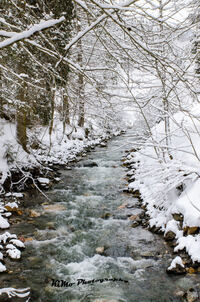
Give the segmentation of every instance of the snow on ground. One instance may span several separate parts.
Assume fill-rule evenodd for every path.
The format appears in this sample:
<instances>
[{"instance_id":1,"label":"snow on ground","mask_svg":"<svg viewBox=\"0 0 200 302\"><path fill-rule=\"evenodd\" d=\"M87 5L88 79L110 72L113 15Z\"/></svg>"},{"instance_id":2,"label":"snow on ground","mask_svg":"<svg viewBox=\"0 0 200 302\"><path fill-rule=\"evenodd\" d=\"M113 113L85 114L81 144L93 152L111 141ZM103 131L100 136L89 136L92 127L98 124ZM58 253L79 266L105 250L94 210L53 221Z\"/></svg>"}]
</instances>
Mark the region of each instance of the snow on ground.
<instances>
[{"instance_id":1,"label":"snow on ground","mask_svg":"<svg viewBox=\"0 0 200 302\"><path fill-rule=\"evenodd\" d=\"M180 237L177 242L179 244L175 247L174 251L176 252L185 248L187 252L190 256L194 263L195 261L200 262L200 253L199 255L200 247L200 234L194 236L190 235L186 236L188 237Z\"/></svg>"},{"instance_id":2,"label":"snow on ground","mask_svg":"<svg viewBox=\"0 0 200 302\"><path fill-rule=\"evenodd\" d=\"M16 139L16 126L14 123L10 123L6 120L0 119L0 177L1 175L0 182L0 193L4 192L1 186L4 182L7 177L10 173L11 168L20 168L23 166L27 166L32 167L30 166L38 165L38 163L34 157L33 155L29 154L26 153L23 149L18 143Z\"/></svg>"},{"instance_id":3,"label":"snow on ground","mask_svg":"<svg viewBox=\"0 0 200 302\"><path fill-rule=\"evenodd\" d=\"M120 133L121 132L117 129L111 131L111 136L110 136L103 130L101 130L97 127L91 130L90 134L88 138L86 138L84 129L76 126L73 130L70 126L67 126L65 130L65 134L63 134L63 123L58 120L56 120L51 136L49 134L49 129L42 127L36 129L35 134L40 142L40 147L36 150L32 151L34 156L39 161L44 163L53 164L62 164L66 165L70 161L76 158L79 153L83 152L85 148L90 146L94 146L100 143L102 139L106 139L107 138Z\"/></svg>"},{"instance_id":4,"label":"snow on ground","mask_svg":"<svg viewBox=\"0 0 200 302\"><path fill-rule=\"evenodd\" d=\"M21 289L9 288L2 288L4 289L0 289L0 297L2 294L6 294L9 298L16 297L25 298L23 297L28 297L30 293L30 288Z\"/></svg>"},{"instance_id":5,"label":"snow on ground","mask_svg":"<svg viewBox=\"0 0 200 302\"><path fill-rule=\"evenodd\" d=\"M0 193L4 193L2 186L6 179L10 175L10 171L14 169L19 171L21 169L26 167L30 169L34 167L38 167L45 168L41 165L46 164L46 165L57 164L65 165L70 161L74 160L78 154L84 151L85 148L89 146L94 146L101 142L101 140L109 137L113 134L118 134L121 132L117 129L111 130L111 135L106 134L106 130L101 130L99 126L90 131L88 138L86 139L85 130L79 127L74 127L73 130L70 126L66 126L65 133L63 135L63 124L59 119L55 118L55 122L51 136L49 133L49 127L35 127L34 129L28 130L29 143L28 147L30 154L24 151L20 144L17 142L16 135L16 125L0 118ZM6 194L7 198L11 196L19 198L24 196L20 193L14 193L10 192ZM47 182L44 177L40 177L36 180L41 183ZM36 146L34 149L30 147L34 142Z\"/></svg>"},{"instance_id":6,"label":"snow on ground","mask_svg":"<svg viewBox=\"0 0 200 302\"><path fill-rule=\"evenodd\" d=\"M171 117L170 122L170 127L171 135L169 144L171 148L166 152L167 143L165 138L164 125L163 121L152 128L153 137L148 139L143 147L136 152L133 152L127 161L132 164L133 169L129 171L129 175L134 175L135 180L129 184L129 190L139 190L144 203L147 207L147 212L150 216L150 227L155 226L160 228L165 234L169 231L174 232L177 241L176 252L185 248L193 261L200 261L199 251L200 249L200 235L194 235L199 232L200 222L200 178L200 123L199 119L200 115L200 106L198 103L189 113L178 113Z\"/></svg>"},{"instance_id":7,"label":"snow on ground","mask_svg":"<svg viewBox=\"0 0 200 302\"><path fill-rule=\"evenodd\" d=\"M184 265L181 258L182 257L176 256L175 260L174 258L169 268L167 269L170 270L176 267L177 264L183 267L184 267Z\"/></svg>"},{"instance_id":8,"label":"snow on ground","mask_svg":"<svg viewBox=\"0 0 200 302\"><path fill-rule=\"evenodd\" d=\"M19 240L18 240L16 235L15 234L11 234L8 232L6 232L0 235L0 248L2 252L0 252L0 272L2 272L6 271L6 267L4 263L1 261L4 261L3 252L4 249L7 254L8 254L11 259L20 259L21 255L21 250L20 252L19 247L20 249L25 247L23 243Z\"/></svg>"},{"instance_id":9,"label":"snow on ground","mask_svg":"<svg viewBox=\"0 0 200 302\"><path fill-rule=\"evenodd\" d=\"M11 197L11 196L19 198L23 198L24 195L22 193L14 192L15 193L8 192L10 193L6 193L5 196L7 197Z\"/></svg>"}]
</instances>

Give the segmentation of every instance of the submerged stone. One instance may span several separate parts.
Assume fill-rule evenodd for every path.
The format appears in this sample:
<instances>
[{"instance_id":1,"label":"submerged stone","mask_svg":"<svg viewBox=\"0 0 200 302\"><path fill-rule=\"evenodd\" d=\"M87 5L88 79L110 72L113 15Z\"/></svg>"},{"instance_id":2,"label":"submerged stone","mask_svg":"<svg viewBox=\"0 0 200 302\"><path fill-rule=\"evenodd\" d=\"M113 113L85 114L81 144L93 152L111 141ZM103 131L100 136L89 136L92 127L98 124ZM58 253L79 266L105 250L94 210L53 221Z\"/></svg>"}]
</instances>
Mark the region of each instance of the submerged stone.
<instances>
[{"instance_id":1,"label":"submerged stone","mask_svg":"<svg viewBox=\"0 0 200 302\"><path fill-rule=\"evenodd\" d=\"M184 291L179 290L177 291L173 294L177 297L184 297L185 293Z\"/></svg>"},{"instance_id":2,"label":"submerged stone","mask_svg":"<svg viewBox=\"0 0 200 302\"><path fill-rule=\"evenodd\" d=\"M118 210L126 208L127 204L128 203L125 203L119 206L118 206L117 210L118 208Z\"/></svg>"},{"instance_id":3,"label":"submerged stone","mask_svg":"<svg viewBox=\"0 0 200 302\"><path fill-rule=\"evenodd\" d=\"M193 302L197 301L199 297L198 298L198 293L194 288L190 288L187 292L187 297L186 295L187 299L187 302Z\"/></svg>"},{"instance_id":4,"label":"submerged stone","mask_svg":"<svg viewBox=\"0 0 200 302\"><path fill-rule=\"evenodd\" d=\"M173 231L168 231L164 236L164 237L166 241L170 241L175 239L176 235Z\"/></svg>"},{"instance_id":5,"label":"submerged stone","mask_svg":"<svg viewBox=\"0 0 200 302\"><path fill-rule=\"evenodd\" d=\"M132 221L138 221L139 223L140 219L139 215L132 215L128 218Z\"/></svg>"},{"instance_id":6,"label":"submerged stone","mask_svg":"<svg viewBox=\"0 0 200 302\"><path fill-rule=\"evenodd\" d=\"M106 143L102 142L101 144L100 142L100 147L106 147L108 145Z\"/></svg>"},{"instance_id":7,"label":"submerged stone","mask_svg":"<svg viewBox=\"0 0 200 302\"><path fill-rule=\"evenodd\" d=\"M110 219L108 218L112 215L109 213L105 213L101 215L101 218L104 219Z\"/></svg>"},{"instance_id":8,"label":"submerged stone","mask_svg":"<svg viewBox=\"0 0 200 302\"><path fill-rule=\"evenodd\" d=\"M134 221L131 226L133 228L135 228L139 226L140 224L140 222L138 221Z\"/></svg>"},{"instance_id":9,"label":"submerged stone","mask_svg":"<svg viewBox=\"0 0 200 302\"><path fill-rule=\"evenodd\" d=\"M189 274L195 274L197 271L192 267L190 267L186 269Z\"/></svg>"},{"instance_id":10,"label":"submerged stone","mask_svg":"<svg viewBox=\"0 0 200 302\"><path fill-rule=\"evenodd\" d=\"M44 211L48 211L52 212L57 211L61 211L66 210L66 207L64 205L60 204L51 204L53 205L43 206L44 210Z\"/></svg>"},{"instance_id":11,"label":"submerged stone","mask_svg":"<svg viewBox=\"0 0 200 302\"><path fill-rule=\"evenodd\" d=\"M105 248L103 247L97 247L96 249L96 253L100 254L100 255L104 253Z\"/></svg>"},{"instance_id":12,"label":"submerged stone","mask_svg":"<svg viewBox=\"0 0 200 302\"><path fill-rule=\"evenodd\" d=\"M83 167L98 167L98 164L96 162L92 161L88 161L88 162L83 163Z\"/></svg>"},{"instance_id":13,"label":"submerged stone","mask_svg":"<svg viewBox=\"0 0 200 302\"><path fill-rule=\"evenodd\" d=\"M41 216L41 214L40 213L35 211L36 210L30 210L29 213L29 217L32 217L33 218Z\"/></svg>"}]
</instances>

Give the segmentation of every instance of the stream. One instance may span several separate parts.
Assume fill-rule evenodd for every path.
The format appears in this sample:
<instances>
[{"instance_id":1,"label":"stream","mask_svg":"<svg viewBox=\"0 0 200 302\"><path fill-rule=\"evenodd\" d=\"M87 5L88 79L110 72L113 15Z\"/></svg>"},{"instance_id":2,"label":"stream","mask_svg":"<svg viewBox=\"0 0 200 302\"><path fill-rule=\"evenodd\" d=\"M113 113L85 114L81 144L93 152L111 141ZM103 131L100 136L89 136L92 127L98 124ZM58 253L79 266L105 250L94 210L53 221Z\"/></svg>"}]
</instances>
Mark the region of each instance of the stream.
<instances>
[{"instance_id":1,"label":"stream","mask_svg":"<svg viewBox=\"0 0 200 302\"><path fill-rule=\"evenodd\" d=\"M121 160L125 150L135 146L131 142L131 131L121 136L116 137L109 141L107 147L103 148L99 147L89 153L71 169L62 169L61 181L46 193L51 200L49 203L43 196L37 194L29 200L28 207L38 212L41 216L34 218L29 218L14 225L14 232L18 235L22 234L26 237L30 237L22 254L22 261L11 265L12 273L1 275L0 280L4 287L11 287L20 288L31 287L31 301L37 302L155 302L184 301L174 295L177 290L186 290L200 281L198 275L170 276L165 273L174 255L161 236L152 233L140 226L133 228L132 223L128 216L137 214L141 212L138 201L128 194L122 192L126 184L126 168L121 166ZM68 286L64 287L55 287L55 280L64 280ZM95 280L87 285L88 280ZM127 207L119 207L126 203Z\"/></svg>"}]
</instances>

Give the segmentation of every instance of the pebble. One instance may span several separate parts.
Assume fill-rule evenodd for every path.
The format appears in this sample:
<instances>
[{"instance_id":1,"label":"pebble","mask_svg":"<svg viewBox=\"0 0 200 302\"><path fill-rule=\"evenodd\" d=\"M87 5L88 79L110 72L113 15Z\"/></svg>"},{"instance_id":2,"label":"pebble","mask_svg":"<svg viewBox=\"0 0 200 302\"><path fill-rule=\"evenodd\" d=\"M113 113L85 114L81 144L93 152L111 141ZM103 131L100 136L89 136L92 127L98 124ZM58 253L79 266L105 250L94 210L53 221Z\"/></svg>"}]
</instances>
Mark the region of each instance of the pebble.
<instances>
[{"instance_id":1,"label":"pebble","mask_svg":"<svg viewBox=\"0 0 200 302\"><path fill-rule=\"evenodd\" d=\"M55 230L55 226L54 222L48 222L47 225L48 229L53 230Z\"/></svg>"},{"instance_id":2,"label":"pebble","mask_svg":"<svg viewBox=\"0 0 200 302\"><path fill-rule=\"evenodd\" d=\"M106 143L102 142L101 144L100 142L100 147L106 147L107 146Z\"/></svg>"},{"instance_id":3,"label":"pebble","mask_svg":"<svg viewBox=\"0 0 200 302\"><path fill-rule=\"evenodd\" d=\"M198 300L198 295L197 291L193 288L190 288L187 292L187 302L194 302Z\"/></svg>"},{"instance_id":4,"label":"pebble","mask_svg":"<svg viewBox=\"0 0 200 302\"><path fill-rule=\"evenodd\" d=\"M33 256L27 258L32 264L36 264L41 262L41 258Z\"/></svg>"},{"instance_id":5,"label":"pebble","mask_svg":"<svg viewBox=\"0 0 200 302\"><path fill-rule=\"evenodd\" d=\"M29 238L24 238L24 242L34 241L33 240L33 238L31 237L27 237Z\"/></svg>"},{"instance_id":6,"label":"pebble","mask_svg":"<svg viewBox=\"0 0 200 302\"><path fill-rule=\"evenodd\" d=\"M168 231L164 236L165 240L167 241L174 240L176 236L176 234L172 231Z\"/></svg>"},{"instance_id":7,"label":"pebble","mask_svg":"<svg viewBox=\"0 0 200 302\"><path fill-rule=\"evenodd\" d=\"M140 253L141 257L148 257L146 258L151 257L155 257L156 252L152 251L145 251Z\"/></svg>"},{"instance_id":8,"label":"pebble","mask_svg":"<svg viewBox=\"0 0 200 302\"><path fill-rule=\"evenodd\" d=\"M135 221L139 219L139 215L133 215L129 217L130 220Z\"/></svg>"},{"instance_id":9,"label":"pebble","mask_svg":"<svg viewBox=\"0 0 200 302\"><path fill-rule=\"evenodd\" d=\"M105 248L103 247L97 247L96 249L96 253L100 254L100 255L104 253Z\"/></svg>"},{"instance_id":10,"label":"pebble","mask_svg":"<svg viewBox=\"0 0 200 302\"><path fill-rule=\"evenodd\" d=\"M122 209L126 208L127 204L126 202L125 204L123 204L117 207L119 208L116 209L120 210L118 209Z\"/></svg>"},{"instance_id":11,"label":"pebble","mask_svg":"<svg viewBox=\"0 0 200 302\"><path fill-rule=\"evenodd\" d=\"M139 221L134 221L132 225L130 226L133 228L135 228L139 226L140 225Z\"/></svg>"},{"instance_id":12,"label":"pebble","mask_svg":"<svg viewBox=\"0 0 200 302\"><path fill-rule=\"evenodd\" d=\"M40 213L35 211L36 210L30 210L29 212L29 216L33 218L35 218L41 216L41 214Z\"/></svg>"},{"instance_id":13,"label":"pebble","mask_svg":"<svg viewBox=\"0 0 200 302\"><path fill-rule=\"evenodd\" d=\"M178 297L183 297L185 294L185 292L180 290L174 293L174 295Z\"/></svg>"},{"instance_id":14,"label":"pebble","mask_svg":"<svg viewBox=\"0 0 200 302\"><path fill-rule=\"evenodd\" d=\"M189 274L195 274L196 272L196 270L192 267L190 267L186 269Z\"/></svg>"},{"instance_id":15,"label":"pebble","mask_svg":"<svg viewBox=\"0 0 200 302\"><path fill-rule=\"evenodd\" d=\"M112 215L109 213L105 213L101 215L101 218L104 219L110 219L108 218Z\"/></svg>"},{"instance_id":16,"label":"pebble","mask_svg":"<svg viewBox=\"0 0 200 302\"><path fill-rule=\"evenodd\" d=\"M45 211L53 211L51 212L56 211L61 211L66 210L66 207L64 205L60 204L51 204L53 205L43 206L43 207Z\"/></svg>"}]
</instances>

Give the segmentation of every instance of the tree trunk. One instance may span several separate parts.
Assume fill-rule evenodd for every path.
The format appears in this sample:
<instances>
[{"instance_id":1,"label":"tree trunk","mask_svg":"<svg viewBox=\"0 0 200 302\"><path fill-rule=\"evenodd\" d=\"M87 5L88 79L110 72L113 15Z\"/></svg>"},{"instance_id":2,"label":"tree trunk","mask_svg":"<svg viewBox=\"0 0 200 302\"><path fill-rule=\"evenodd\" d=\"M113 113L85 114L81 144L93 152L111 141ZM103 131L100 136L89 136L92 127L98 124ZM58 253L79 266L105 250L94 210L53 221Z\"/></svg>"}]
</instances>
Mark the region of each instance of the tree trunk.
<instances>
[{"instance_id":1,"label":"tree trunk","mask_svg":"<svg viewBox=\"0 0 200 302\"><path fill-rule=\"evenodd\" d=\"M2 73L0 69L0 91L1 89L0 98L0 118L4 117L3 116L3 101L2 94L3 90L2 83Z\"/></svg>"},{"instance_id":2,"label":"tree trunk","mask_svg":"<svg viewBox=\"0 0 200 302\"><path fill-rule=\"evenodd\" d=\"M55 99L55 90L53 94L52 92L51 99L51 114L50 119L49 132L50 142L50 146L49 151L50 151L52 143L51 138L52 133L53 129L54 118L55 104L54 105Z\"/></svg>"},{"instance_id":3,"label":"tree trunk","mask_svg":"<svg viewBox=\"0 0 200 302\"><path fill-rule=\"evenodd\" d=\"M85 114L84 112L85 108L84 104L83 87L84 82L83 79L83 75L81 74L79 74L78 84L79 86L79 91L78 95L79 101L79 114L78 125L79 127L83 127L84 125L85 119L84 114Z\"/></svg>"},{"instance_id":4,"label":"tree trunk","mask_svg":"<svg viewBox=\"0 0 200 302\"><path fill-rule=\"evenodd\" d=\"M160 78L162 85L163 100L162 98L163 106L164 123L165 127L165 140L167 148L169 147L170 139L170 131L169 112L169 104L168 100L166 96L166 72L165 67L161 66L160 74ZM159 0L159 17L161 21L160 22L160 36L163 41L164 41L164 35L165 37L163 22L163 8L164 8L163 4L163 0ZM165 49L165 45L162 44L160 45L161 49L161 54L164 55ZM168 148L167 152L170 159L171 157L170 152ZM165 158L165 153L163 150L163 154Z\"/></svg>"},{"instance_id":5,"label":"tree trunk","mask_svg":"<svg viewBox=\"0 0 200 302\"><path fill-rule=\"evenodd\" d=\"M18 143L20 144L25 151L29 153L29 151L27 149L27 144L28 140L27 137L27 133L26 128L27 130L26 115L26 110L24 109L18 109L17 114L17 124L16 128L17 138Z\"/></svg>"},{"instance_id":6,"label":"tree trunk","mask_svg":"<svg viewBox=\"0 0 200 302\"><path fill-rule=\"evenodd\" d=\"M79 73L78 78L78 126L83 128L85 120L85 115L84 96L84 81L83 74L81 73ZM82 47L82 43L81 39L80 39L77 44L78 52L78 63L81 67L83 64ZM79 23L77 26L78 33L79 32L81 31L81 27Z\"/></svg>"},{"instance_id":7,"label":"tree trunk","mask_svg":"<svg viewBox=\"0 0 200 302\"><path fill-rule=\"evenodd\" d=\"M65 93L63 96L63 135L65 132L66 124L70 125L69 109L69 104L68 97Z\"/></svg>"},{"instance_id":8,"label":"tree trunk","mask_svg":"<svg viewBox=\"0 0 200 302\"><path fill-rule=\"evenodd\" d=\"M17 121L16 130L16 134L18 143L20 144L25 151L29 153L29 152L27 148L27 144L28 140L27 135L27 112L25 106L25 99L26 91L27 87L26 87L25 83L21 83L21 85L19 89L18 98L22 105L20 108L19 106L17 110L17 114L16 123Z\"/></svg>"}]
</instances>

